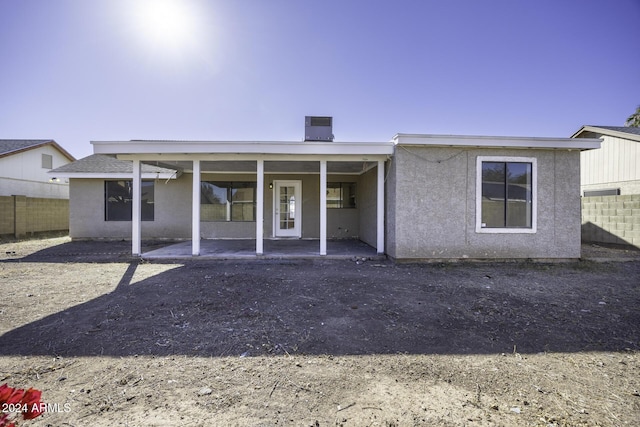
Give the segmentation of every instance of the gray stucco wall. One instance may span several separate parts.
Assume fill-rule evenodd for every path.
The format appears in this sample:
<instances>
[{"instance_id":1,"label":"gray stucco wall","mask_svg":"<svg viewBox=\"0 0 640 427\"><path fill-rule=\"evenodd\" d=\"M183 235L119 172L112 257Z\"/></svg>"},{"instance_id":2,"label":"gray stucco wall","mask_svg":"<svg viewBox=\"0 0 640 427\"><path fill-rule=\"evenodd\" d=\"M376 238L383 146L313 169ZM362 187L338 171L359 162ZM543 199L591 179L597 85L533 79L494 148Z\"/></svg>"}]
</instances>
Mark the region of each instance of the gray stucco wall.
<instances>
[{"instance_id":1,"label":"gray stucco wall","mask_svg":"<svg viewBox=\"0 0 640 427\"><path fill-rule=\"evenodd\" d=\"M74 239L131 239L131 221L105 221L104 179L70 179L70 209L69 229L70 237ZM168 181L160 180L155 181L155 200L154 221L141 221L142 238L150 239L157 238L180 239L191 238L191 175L184 175L177 179ZM170 206L170 209L160 209L161 206Z\"/></svg>"},{"instance_id":2,"label":"gray stucco wall","mask_svg":"<svg viewBox=\"0 0 640 427\"><path fill-rule=\"evenodd\" d=\"M264 234L266 238L273 237L273 189L269 189L269 184L277 180L302 180L302 238L320 238L320 220L319 213L320 199L319 195L320 181L319 175L311 174L302 174L298 175L288 174L265 174L265 191ZM359 230L358 222L359 218L358 214L359 206L354 209L327 209L327 238L357 238ZM328 175L327 182L358 182L358 177L351 175ZM356 196L360 204L360 189L358 184Z\"/></svg>"},{"instance_id":3,"label":"gray stucco wall","mask_svg":"<svg viewBox=\"0 0 640 427\"><path fill-rule=\"evenodd\" d=\"M70 236L75 239L131 239L131 221L104 221L104 179L70 179L71 198L69 204ZM146 239L191 239L192 174L185 174L174 180L157 180L155 186L155 198L154 221L142 221L142 237ZM311 174L292 175L288 174L269 174L265 176L264 193L264 238L273 237L273 190L268 187L275 180L302 180L302 238L319 238L319 176ZM359 209L327 209L327 238L357 238L359 231ZM255 238L256 221L238 222L200 221L201 238ZM202 174L202 181L256 181L255 175ZM328 182L357 182L359 177L350 175L329 175Z\"/></svg>"},{"instance_id":4,"label":"gray stucco wall","mask_svg":"<svg viewBox=\"0 0 640 427\"><path fill-rule=\"evenodd\" d=\"M397 258L397 236L396 229L397 219L396 215L397 203L397 188L398 186L396 161L395 157L386 163L385 188L385 252L392 258Z\"/></svg>"},{"instance_id":5,"label":"gray stucco wall","mask_svg":"<svg viewBox=\"0 0 640 427\"><path fill-rule=\"evenodd\" d=\"M362 241L373 247L377 247L377 166L360 176L358 183L359 228L359 236Z\"/></svg>"},{"instance_id":6,"label":"gray stucco wall","mask_svg":"<svg viewBox=\"0 0 640 427\"><path fill-rule=\"evenodd\" d=\"M502 258L578 258L580 254L580 209L579 152L539 150L446 148L409 146L397 148L388 182L389 206L387 233L387 253L396 259L461 258L495 259ZM498 156L533 157L537 159L537 192L537 232L532 234L476 233L476 160L478 156ZM396 198L391 205L391 197Z\"/></svg>"}]
</instances>

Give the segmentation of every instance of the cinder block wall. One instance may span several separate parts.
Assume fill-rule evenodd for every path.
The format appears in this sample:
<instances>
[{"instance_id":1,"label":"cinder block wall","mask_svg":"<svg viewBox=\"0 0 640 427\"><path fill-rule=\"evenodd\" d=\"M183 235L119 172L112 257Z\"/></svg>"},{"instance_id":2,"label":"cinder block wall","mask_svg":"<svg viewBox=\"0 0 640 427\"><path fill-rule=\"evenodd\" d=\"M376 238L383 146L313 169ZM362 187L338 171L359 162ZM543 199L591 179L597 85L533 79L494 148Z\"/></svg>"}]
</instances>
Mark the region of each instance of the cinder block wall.
<instances>
[{"instance_id":1,"label":"cinder block wall","mask_svg":"<svg viewBox=\"0 0 640 427\"><path fill-rule=\"evenodd\" d=\"M69 229L69 202L67 199L33 198L22 196L0 196L0 235L8 235L19 238L30 234L54 231L65 231Z\"/></svg>"},{"instance_id":2,"label":"cinder block wall","mask_svg":"<svg viewBox=\"0 0 640 427\"><path fill-rule=\"evenodd\" d=\"M9 235L13 236L15 232L15 219L14 215L15 213L14 196L0 196L0 235Z\"/></svg>"},{"instance_id":3,"label":"cinder block wall","mask_svg":"<svg viewBox=\"0 0 640 427\"><path fill-rule=\"evenodd\" d=\"M615 244L630 245L640 248L640 195L621 195L617 196L582 197L582 240L586 242L595 242Z\"/></svg>"},{"instance_id":4,"label":"cinder block wall","mask_svg":"<svg viewBox=\"0 0 640 427\"><path fill-rule=\"evenodd\" d=\"M35 233L53 231L64 231L69 229L69 199L35 198L26 198L26 228L28 233Z\"/></svg>"}]
</instances>

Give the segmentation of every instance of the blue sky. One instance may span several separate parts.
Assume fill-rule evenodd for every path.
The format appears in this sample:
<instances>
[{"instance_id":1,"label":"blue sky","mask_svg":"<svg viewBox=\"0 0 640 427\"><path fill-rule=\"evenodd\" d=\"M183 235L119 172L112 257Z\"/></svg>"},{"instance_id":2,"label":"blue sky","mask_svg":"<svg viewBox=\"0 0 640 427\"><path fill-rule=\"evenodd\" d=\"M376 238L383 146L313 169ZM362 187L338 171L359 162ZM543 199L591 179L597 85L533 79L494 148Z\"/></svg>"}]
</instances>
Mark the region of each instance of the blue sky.
<instances>
[{"instance_id":1,"label":"blue sky","mask_svg":"<svg viewBox=\"0 0 640 427\"><path fill-rule=\"evenodd\" d=\"M568 137L584 124L621 125L640 103L640 0L321 0L0 0L0 138L53 138L79 159L92 153L91 140L170 139L241 140L302 140L305 115L333 115L336 141L387 141L396 133L415 133ZM153 16L163 2L175 3L166 22Z\"/></svg>"}]
</instances>

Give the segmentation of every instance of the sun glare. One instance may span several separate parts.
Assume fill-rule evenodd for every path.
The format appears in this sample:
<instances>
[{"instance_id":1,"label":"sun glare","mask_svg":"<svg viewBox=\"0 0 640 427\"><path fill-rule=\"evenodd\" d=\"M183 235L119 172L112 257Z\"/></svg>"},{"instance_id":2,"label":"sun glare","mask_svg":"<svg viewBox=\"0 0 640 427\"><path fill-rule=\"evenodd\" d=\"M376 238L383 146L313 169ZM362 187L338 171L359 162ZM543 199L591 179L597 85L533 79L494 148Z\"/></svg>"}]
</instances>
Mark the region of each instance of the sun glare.
<instances>
[{"instance_id":1,"label":"sun glare","mask_svg":"<svg viewBox=\"0 0 640 427\"><path fill-rule=\"evenodd\" d=\"M193 2L186 0L136 0L131 2L133 9L132 17L139 36L149 48L157 49L167 53L173 51L191 48L197 41L197 29L196 15L193 9Z\"/></svg>"}]
</instances>

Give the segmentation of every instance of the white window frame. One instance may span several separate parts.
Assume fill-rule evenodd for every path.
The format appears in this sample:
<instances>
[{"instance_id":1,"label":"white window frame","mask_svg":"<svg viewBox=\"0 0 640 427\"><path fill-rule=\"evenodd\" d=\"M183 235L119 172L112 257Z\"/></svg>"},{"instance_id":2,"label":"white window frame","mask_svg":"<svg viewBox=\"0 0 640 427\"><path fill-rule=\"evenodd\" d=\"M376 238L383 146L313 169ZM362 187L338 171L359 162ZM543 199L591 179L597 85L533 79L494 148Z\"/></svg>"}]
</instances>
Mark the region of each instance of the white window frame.
<instances>
[{"instance_id":1,"label":"white window frame","mask_svg":"<svg viewBox=\"0 0 640 427\"><path fill-rule=\"evenodd\" d=\"M532 234L537 232L537 203L538 199L537 194L537 159L532 157L495 156L478 156L476 164L476 233L491 234ZM482 162L505 162L530 163L532 166L532 213L531 211L532 219L531 228L488 228L482 227Z\"/></svg>"}]
</instances>

